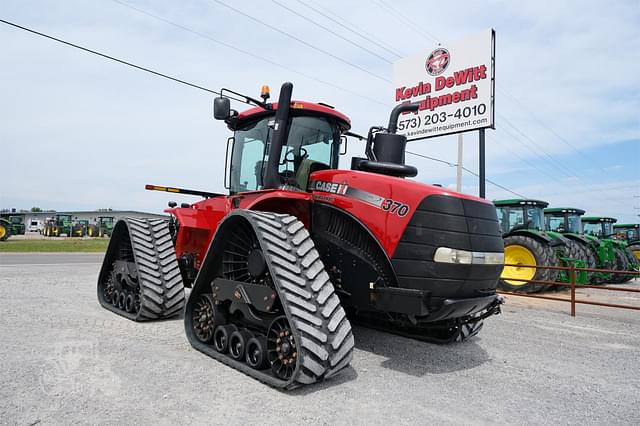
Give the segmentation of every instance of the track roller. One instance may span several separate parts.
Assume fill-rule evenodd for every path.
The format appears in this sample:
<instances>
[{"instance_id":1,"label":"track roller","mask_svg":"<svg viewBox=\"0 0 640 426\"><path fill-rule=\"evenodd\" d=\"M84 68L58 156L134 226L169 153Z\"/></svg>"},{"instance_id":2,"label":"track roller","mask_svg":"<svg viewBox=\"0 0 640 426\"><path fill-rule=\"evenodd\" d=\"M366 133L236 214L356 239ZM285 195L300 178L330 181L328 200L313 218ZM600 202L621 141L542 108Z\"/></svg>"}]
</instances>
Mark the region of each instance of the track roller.
<instances>
[{"instance_id":1,"label":"track roller","mask_svg":"<svg viewBox=\"0 0 640 426\"><path fill-rule=\"evenodd\" d=\"M258 370L267 368L270 365L268 361L267 354L267 342L266 338L262 337L255 337L255 336L247 341L246 346L246 362L250 367Z\"/></svg>"},{"instance_id":2,"label":"track roller","mask_svg":"<svg viewBox=\"0 0 640 426\"><path fill-rule=\"evenodd\" d=\"M213 337L213 344L216 350L221 353L227 353L229 346L229 342L231 335L239 329L233 324L223 325L216 327Z\"/></svg>"},{"instance_id":3,"label":"track roller","mask_svg":"<svg viewBox=\"0 0 640 426\"><path fill-rule=\"evenodd\" d=\"M253 337L253 334L247 330L235 330L229 338L229 352L231 357L236 360L241 361L245 358L245 353L246 345L247 341Z\"/></svg>"}]
</instances>

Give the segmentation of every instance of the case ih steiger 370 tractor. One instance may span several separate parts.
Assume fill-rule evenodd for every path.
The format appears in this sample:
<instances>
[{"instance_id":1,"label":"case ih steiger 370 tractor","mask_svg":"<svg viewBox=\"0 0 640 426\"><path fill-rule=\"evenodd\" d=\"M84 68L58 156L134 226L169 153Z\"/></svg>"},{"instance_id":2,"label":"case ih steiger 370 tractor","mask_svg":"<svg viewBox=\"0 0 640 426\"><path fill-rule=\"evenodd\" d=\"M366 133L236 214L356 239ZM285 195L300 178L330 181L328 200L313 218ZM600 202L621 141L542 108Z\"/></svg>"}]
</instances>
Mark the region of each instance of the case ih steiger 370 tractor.
<instances>
[{"instance_id":1,"label":"case ih steiger 370 tractor","mask_svg":"<svg viewBox=\"0 0 640 426\"><path fill-rule=\"evenodd\" d=\"M240 95L255 107L241 113L231 110L229 97L215 98L214 117L225 122L234 133L227 146L230 156L228 195L147 185L148 189L203 196L204 200L179 207L169 202L171 221L129 218L116 223L98 280L98 299L105 308L135 321L162 319L183 313L187 338L196 349L274 387L289 389L333 376L350 362L354 345L350 319L429 341L448 342L464 339L478 333L486 317L499 313L501 300L495 291L503 263L503 244L493 204L484 200L403 178L417 175L417 168L404 164L405 137L394 132L400 113L417 110L417 103L394 108L388 126L371 128L366 145L367 158L353 158L351 170L337 170L342 135L349 134L350 119L327 105L291 100L292 83L283 84L278 103L267 103L268 93L260 101ZM185 306L183 286L192 288Z\"/></svg>"}]
</instances>

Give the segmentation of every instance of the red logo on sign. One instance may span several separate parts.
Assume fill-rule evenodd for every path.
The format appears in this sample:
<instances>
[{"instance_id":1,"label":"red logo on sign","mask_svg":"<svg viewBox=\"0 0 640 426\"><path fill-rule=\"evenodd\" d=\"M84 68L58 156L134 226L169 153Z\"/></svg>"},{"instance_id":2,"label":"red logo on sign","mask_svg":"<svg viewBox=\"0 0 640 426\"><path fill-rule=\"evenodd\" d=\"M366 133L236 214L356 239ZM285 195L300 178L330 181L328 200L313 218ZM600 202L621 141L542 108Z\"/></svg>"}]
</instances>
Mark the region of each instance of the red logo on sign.
<instances>
[{"instance_id":1,"label":"red logo on sign","mask_svg":"<svg viewBox=\"0 0 640 426\"><path fill-rule=\"evenodd\" d=\"M450 61L450 56L449 51L443 48L438 48L432 52L429 56L426 61L425 66L427 73L433 76L436 76L444 72L448 66Z\"/></svg>"}]
</instances>

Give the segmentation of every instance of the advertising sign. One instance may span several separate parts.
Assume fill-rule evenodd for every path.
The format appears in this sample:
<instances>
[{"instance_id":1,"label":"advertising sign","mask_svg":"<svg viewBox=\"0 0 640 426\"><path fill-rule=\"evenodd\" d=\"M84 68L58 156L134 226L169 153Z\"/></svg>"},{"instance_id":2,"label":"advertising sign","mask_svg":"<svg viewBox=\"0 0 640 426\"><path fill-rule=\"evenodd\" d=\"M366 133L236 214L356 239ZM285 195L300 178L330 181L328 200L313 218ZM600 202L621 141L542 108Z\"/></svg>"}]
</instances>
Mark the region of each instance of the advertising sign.
<instances>
[{"instance_id":1,"label":"advertising sign","mask_svg":"<svg viewBox=\"0 0 640 426\"><path fill-rule=\"evenodd\" d=\"M408 140L414 140L486 128L494 128L495 32L491 29L445 46L440 46L400 60L395 63L393 68L394 98L396 104L410 102L420 102L419 112L402 115L398 123L398 133L406 135Z\"/></svg>"}]
</instances>

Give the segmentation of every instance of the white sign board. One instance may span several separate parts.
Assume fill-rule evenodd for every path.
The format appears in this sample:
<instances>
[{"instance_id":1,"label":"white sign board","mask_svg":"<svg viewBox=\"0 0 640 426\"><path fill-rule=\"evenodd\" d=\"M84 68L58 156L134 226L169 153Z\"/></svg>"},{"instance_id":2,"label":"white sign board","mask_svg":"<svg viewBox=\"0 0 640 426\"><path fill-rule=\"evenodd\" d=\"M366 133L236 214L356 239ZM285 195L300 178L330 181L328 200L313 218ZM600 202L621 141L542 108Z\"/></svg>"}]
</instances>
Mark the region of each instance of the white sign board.
<instances>
[{"instance_id":1,"label":"white sign board","mask_svg":"<svg viewBox=\"0 0 640 426\"><path fill-rule=\"evenodd\" d=\"M415 140L485 128L494 128L494 75L495 32L491 29L445 46L440 46L400 60L395 63L393 68L394 98L396 103L419 102L421 107L417 113L402 114L398 122L398 133L406 135L408 140Z\"/></svg>"}]
</instances>

